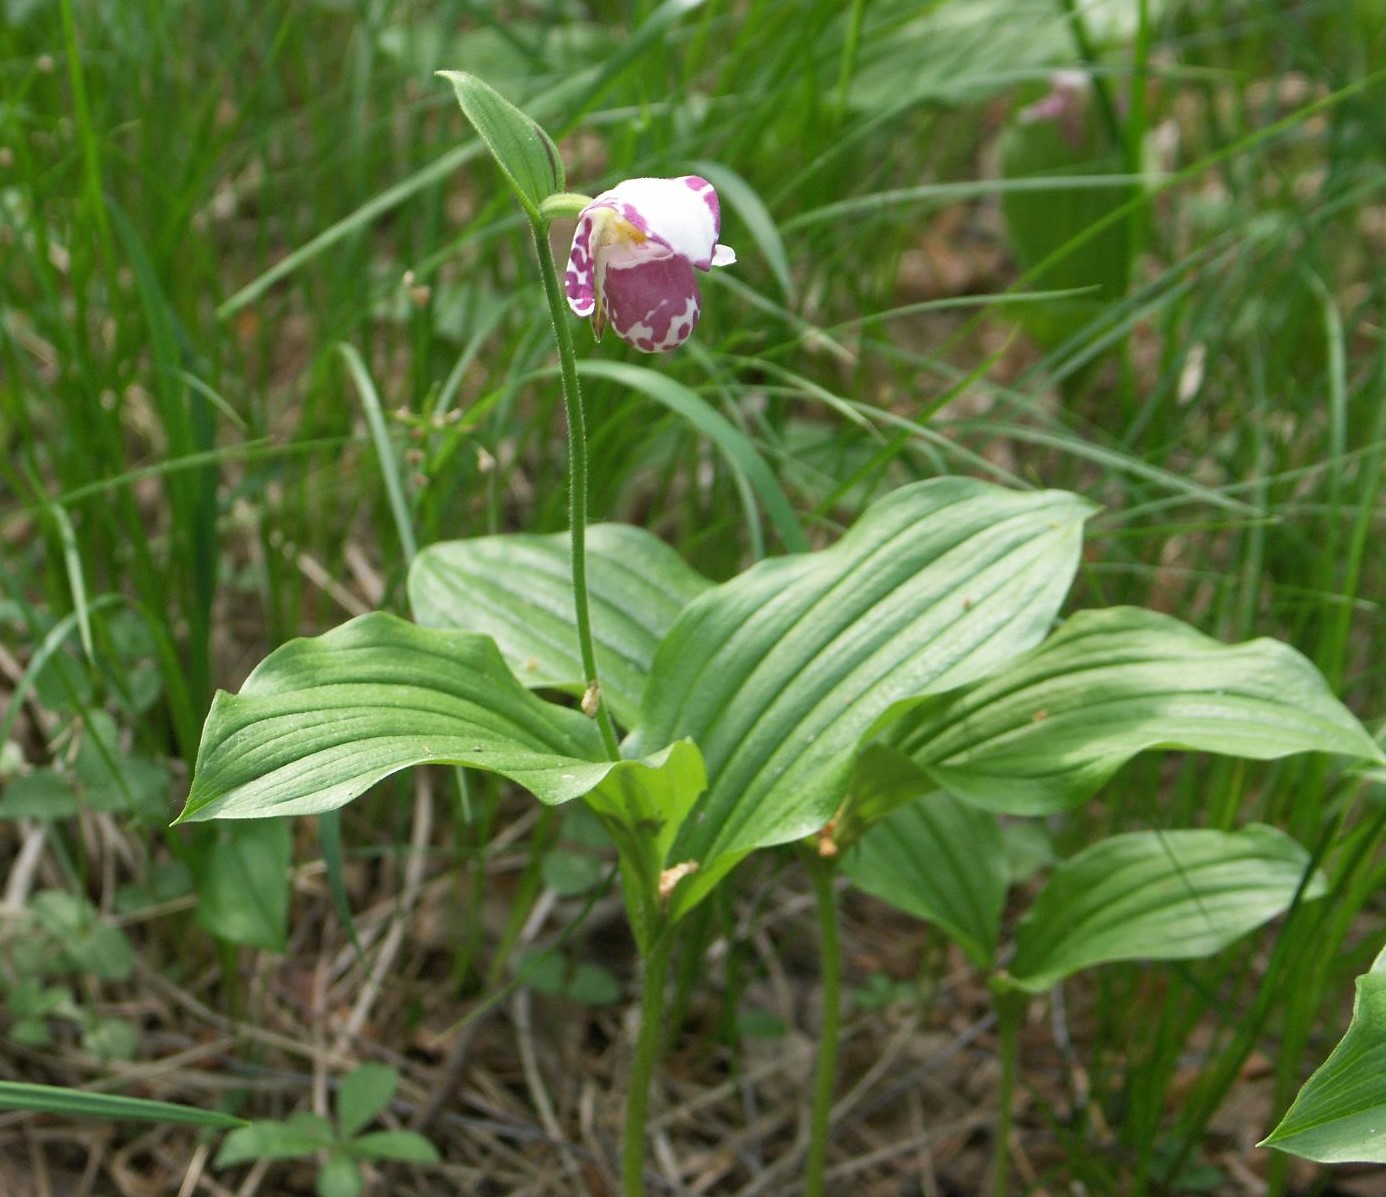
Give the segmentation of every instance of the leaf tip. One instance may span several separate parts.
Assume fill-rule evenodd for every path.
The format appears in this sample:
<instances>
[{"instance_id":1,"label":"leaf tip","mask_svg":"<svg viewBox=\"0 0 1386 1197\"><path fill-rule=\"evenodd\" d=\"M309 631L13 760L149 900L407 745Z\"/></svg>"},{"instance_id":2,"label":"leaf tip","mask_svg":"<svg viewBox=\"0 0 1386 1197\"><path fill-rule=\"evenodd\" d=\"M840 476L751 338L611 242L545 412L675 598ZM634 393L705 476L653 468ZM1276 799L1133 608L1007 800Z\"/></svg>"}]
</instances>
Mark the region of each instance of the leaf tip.
<instances>
[{"instance_id":1,"label":"leaf tip","mask_svg":"<svg viewBox=\"0 0 1386 1197\"><path fill-rule=\"evenodd\" d=\"M196 782L184 803L184 807L170 824L171 828L185 824L208 821L214 815L207 809L211 804L210 800L201 796L196 793Z\"/></svg>"}]
</instances>

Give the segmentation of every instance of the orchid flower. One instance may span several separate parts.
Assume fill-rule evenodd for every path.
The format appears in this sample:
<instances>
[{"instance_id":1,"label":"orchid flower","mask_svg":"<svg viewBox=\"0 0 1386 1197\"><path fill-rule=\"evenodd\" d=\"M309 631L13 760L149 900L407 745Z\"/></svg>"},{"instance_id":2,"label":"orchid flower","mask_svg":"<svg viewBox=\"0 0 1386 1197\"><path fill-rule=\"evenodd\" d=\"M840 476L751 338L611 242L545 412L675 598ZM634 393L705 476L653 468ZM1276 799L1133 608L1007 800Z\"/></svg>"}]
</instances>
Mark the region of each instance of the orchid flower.
<instances>
[{"instance_id":1,"label":"orchid flower","mask_svg":"<svg viewBox=\"0 0 1386 1197\"><path fill-rule=\"evenodd\" d=\"M645 352L668 351L683 343L697 325L700 313L700 295L695 269L704 271L736 262L734 250L717 242L720 229L719 200L712 185L697 175L674 178L638 178L625 181L594 198L579 214L565 277L568 304L578 317L591 317L594 335L599 339L608 322L623 341Z\"/></svg>"}]
</instances>

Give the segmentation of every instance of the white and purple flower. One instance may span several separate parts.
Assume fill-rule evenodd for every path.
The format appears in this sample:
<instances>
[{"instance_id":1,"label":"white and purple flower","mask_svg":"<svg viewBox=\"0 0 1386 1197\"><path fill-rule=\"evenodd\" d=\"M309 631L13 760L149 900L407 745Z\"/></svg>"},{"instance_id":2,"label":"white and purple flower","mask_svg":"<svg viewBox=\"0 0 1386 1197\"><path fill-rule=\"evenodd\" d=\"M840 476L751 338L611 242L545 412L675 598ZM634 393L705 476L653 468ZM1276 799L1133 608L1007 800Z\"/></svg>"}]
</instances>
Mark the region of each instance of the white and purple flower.
<instances>
[{"instance_id":1,"label":"white and purple flower","mask_svg":"<svg viewBox=\"0 0 1386 1197\"><path fill-rule=\"evenodd\" d=\"M736 262L733 249L718 243L720 212L716 191L705 179L692 175L669 179L641 178L627 180L595 197L580 213L565 277L568 304L578 317L591 317L593 330L598 340L608 323L627 344L646 352L668 351L683 343L696 327L700 314L700 295L695 271Z\"/></svg>"}]
</instances>

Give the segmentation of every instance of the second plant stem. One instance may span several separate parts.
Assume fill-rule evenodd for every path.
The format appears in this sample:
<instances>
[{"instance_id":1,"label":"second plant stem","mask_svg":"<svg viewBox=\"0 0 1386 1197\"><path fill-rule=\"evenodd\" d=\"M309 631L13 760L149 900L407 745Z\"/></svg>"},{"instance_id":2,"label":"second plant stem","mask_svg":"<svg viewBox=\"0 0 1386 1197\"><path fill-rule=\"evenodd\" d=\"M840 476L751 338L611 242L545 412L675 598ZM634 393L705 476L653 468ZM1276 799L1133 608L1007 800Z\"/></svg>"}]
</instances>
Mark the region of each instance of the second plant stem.
<instances>
[{"instance_id":1,"label":"second plant stem","mask_svg":"<svg viewBox=\"0 0 1386 1197\"><path fill-rule=\"evenodd\" d=\"M595 697L595 714L607 756L613 760L620 759L619 747L607 705L601 698L591 626L586 569L586 536L588 467L585 420L572 333L544 220L537 216L531 220L534 241L559 353L561 378L568 426L570 515L572 580L577 632L585 685Z\"/></svg>"},{"instance_id":2,"label":"second plant stem","mask_svg":"<svg viewBox=\"0 0 1386 1197\"><path fill-rule=\"evenodd\" d=\"M1001 1070L992 1183L993 1197L1005 1197L1009 1190L1010 1142L1013 1125L1013 1107L1018 1064L1020 1026L1026 1007L1026 997L1000 986L993 986L993 1001L997 1016Z\"/></svg>"},{"instance_id":3,"label":"second plant stem","mask_svg":"<svg viewBox=\"0 0 1386 1197\"><path fill-rule=\"evenodd\" d=\"M809 864L817 901L821 978L822 1012L815 1084L810 1120L805 1180L805 1197L823 1197L832 1103L838 1057L841 1007L841 953L839 940L837 895L835 885L836 869L828 860L816 859Z\"/></svg>"}]
</instances>

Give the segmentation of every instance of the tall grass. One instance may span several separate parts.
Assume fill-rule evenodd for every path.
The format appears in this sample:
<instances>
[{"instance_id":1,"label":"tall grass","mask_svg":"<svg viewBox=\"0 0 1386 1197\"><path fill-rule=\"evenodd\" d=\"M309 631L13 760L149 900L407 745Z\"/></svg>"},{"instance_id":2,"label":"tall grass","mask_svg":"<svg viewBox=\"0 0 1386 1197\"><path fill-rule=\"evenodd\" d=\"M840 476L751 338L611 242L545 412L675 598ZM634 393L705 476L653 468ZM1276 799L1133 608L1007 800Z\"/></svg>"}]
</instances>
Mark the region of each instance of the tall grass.
<instances>
[{"instance_id":1,"label":"tall grass","mask_svg":"<svg viewBox=\"0 0 1386 1197\"><path fill-rule=\"evenodd\" d=\"M1195 0L1070 6L1047 1L491 4L450 1L11 4L0 33L0 560L6 652L19 671L68 614L61 679L38 692L48 734L23 733L31 764L62 753L63 734L109 708L141 749L190 766L208 701L276 643L375 604L399 606L405 553L356 385L335 346L352 345L378 392L405 481L401 501L422 542L506 530L557 531L565 522L563 418L523 228L433 69L473 69L562 134L571 185L592 193L623 177L702 171L719 184L737 272L708 279L703 325L692 349L653 364L703 406L674 411L600 370L588 378L594 516L648 524L716 578L794 539L704 434L712 415L728 420L739 452L767 462L819 544L876 493L947 470L1081 490L1105 503L1075 604L1137 603L1171 611L1225 640L1276 633L1310 655L1362 717L1380 720L1385 638L1380 518L1386 394L1382 280L1386 39L1378 0ZM1273 1060L1277 1109L1341 1027L1347 980L1380 944L1365 914L1382 883L1380 794L1322 762L1253 766L1184 761L1126 771L1092 807L1049 828L1064 851L1121 828L1277 822L1315 851L1335 884L1331 900L1297 909L1273 936L1210 963L1150 971L1114 967L1070 997L1089 1019L1082 1066L1092 1090L1053 1120L1071 1151L1061 1174L1106 1192L1120 1177L1161 1184L1196 1156L1210 1120L1254 1052ZM1098 69L1131 173L1158 166L1153 190L1128 190L1129 291L1048 340L1031 340L1020 311L1061 302L1028 295L999 219L994 147L1006 114L1060 67ZM347 821L348 842L395 846L408 832L371 805ZM149 646L136 660L116 649L120 622L134 616ZM154 661L160 698L134 704L135 666ZM593 356L637 362L609 337ZM59 845L81 839L70 822L54 827Z\"/></svg>"}]
</instances>

